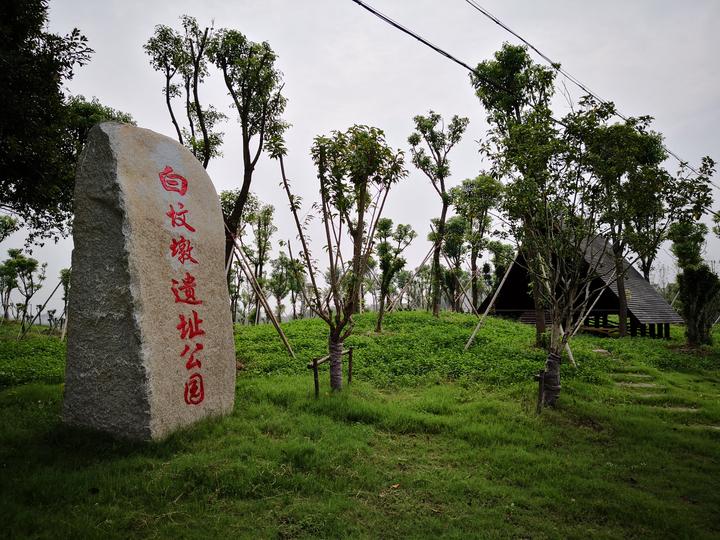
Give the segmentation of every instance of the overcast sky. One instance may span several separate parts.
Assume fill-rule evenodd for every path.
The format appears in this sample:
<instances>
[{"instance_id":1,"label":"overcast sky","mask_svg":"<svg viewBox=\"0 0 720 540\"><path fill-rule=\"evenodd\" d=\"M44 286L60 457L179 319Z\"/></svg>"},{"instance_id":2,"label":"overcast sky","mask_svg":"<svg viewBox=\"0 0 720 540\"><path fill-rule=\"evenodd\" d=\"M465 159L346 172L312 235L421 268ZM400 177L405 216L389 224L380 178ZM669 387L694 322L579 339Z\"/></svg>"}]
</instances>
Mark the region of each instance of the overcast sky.
<instances>
[{"instance_id":1,"label":"overcast sky","mask_svg":"<svg viewBox=\"0 0 720 540\"><path fill-rule=\"evenodd\" d=\"M286 117L292 126L286 137L289 151L287 169L295 188L307 203L316 199L317 179L308 153L314 136L361 123L384 129L390 145L407 151L413 116L433 109L449 119L454 113L471 119L467 134L451 156L452 185L477 174L484 166L478 154L478 144L487 130L484 111L474 94L465 70L368 13L350 0L242 0L238 1L50 0L50 31L64 34L77 26L88 38L95 53L90 64L78 70L68 87L70 92L100 99L102 103L132 114L139 126L175 136L162 96L163 75L152 70L142 47L158 23L179 27L179 15L194 15L201 25L238 29L254 41L268 41L278 55L285 82L284 93L289 100ZM669 148L696 166L704 154L720 160L720 32L720 3L716 0L673 1L655 0L614 0L601 2L480 0L481 4L604 98L612 100L625 115L653 115L655 129L663 133ZM367 0L373 6L471 65L491 57L504 41L515 43L515 39L461 0ZM431 246L426 240L429 220L439 214L440 201L427 179L409 164L410 175L390 193L385 215L413 226L420 236L408 252L409 266L416 266ZM240 186L242 171L239 130L221 79L215 71L201 91L202 104L212 104L231 117L224 127L223 157L213 160L208 169L218 191ZM278 164L262 157L251 187L263 201L275 204L279 238L295 238L285 196L279 186ZM49 263L46 294L55 286L59 269L70 266L71 239L35 250L34 256ZM713 238L708 245L707 258L720 259L720 242ZM24 243L19 232L0 246L2 250ZM664 249L659 264L675 266ZM568 90L576 100L582 93L568 82ZM567 107L559 100L556 114L563 115ZM316 237L315 252L320 253L320 239Z\"/></svg>"}]
</instances>

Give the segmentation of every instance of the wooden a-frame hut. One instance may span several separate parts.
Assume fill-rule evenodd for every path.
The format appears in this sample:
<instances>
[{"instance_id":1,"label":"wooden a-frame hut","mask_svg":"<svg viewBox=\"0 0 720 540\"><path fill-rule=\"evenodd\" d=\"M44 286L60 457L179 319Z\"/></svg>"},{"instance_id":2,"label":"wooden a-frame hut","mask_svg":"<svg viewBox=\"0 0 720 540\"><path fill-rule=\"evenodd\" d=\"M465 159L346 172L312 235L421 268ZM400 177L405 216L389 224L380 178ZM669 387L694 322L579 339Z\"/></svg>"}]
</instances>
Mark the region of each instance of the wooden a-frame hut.
<instances>
[{"instance_id":1,"label":"wooden a-frame hut","mask_svg":"<svg viewBox=\"0 0 720 540\"><path fill-rule=\"evenodd\" d=\"M624 277L627 299L630 336L640 335L661 338L670 336L670 324L684 324L683 320L652 285L625 259L626 272ZM535 324L534 302L530 290L530 279L522 254L518 254L495 300L491 310L497 315L514 318L529 324ZM618 325L609 319L610 315L619 315L619 303L616 282L611 278L612 272L604 272L602 276L596 277L591 286L594 291L612 281L595 302L585 321L583 329L609 335L615 331ZM604 249L600 243L600 249L596 249L595 253L603 253L604 259L598 268L610 268L614 266L612 251L609 244ZM485 300L478 311L484 312L493 297L492 293ZM546 313L546 319L549 324L549 313Z\"/></svg>"}]
</instances>

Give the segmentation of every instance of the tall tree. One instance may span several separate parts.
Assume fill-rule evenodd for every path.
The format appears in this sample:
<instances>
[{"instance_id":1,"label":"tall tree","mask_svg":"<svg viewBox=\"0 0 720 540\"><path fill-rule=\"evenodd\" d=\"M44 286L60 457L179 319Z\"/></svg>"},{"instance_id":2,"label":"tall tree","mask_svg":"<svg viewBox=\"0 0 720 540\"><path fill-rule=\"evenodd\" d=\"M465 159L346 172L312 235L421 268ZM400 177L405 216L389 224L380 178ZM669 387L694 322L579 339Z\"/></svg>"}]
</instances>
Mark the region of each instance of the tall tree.
<instances>
[{"instance_id":1,"label":"tall tree","mask_svg":"<svg viewBox=\"0 0 720 540\"><path fill-rule=\"evenodd\" d=\"M543 171L536 169L534 175L519 175L507 185L504 205L510 229L517 242L534 257L525 259L525 264L539 295L549 308L552 324L545 368L541 375L541 404L554 406L560 394L560 366L563 349L572 337L576 326L586 315L590 303L607 285L594 290L593 281L599 274L608 284L617 279L613 262L608 262L607 244L604 239L607 229L601 217L605 209L603 201L596 196L604 181L588 166L587 130L594 124L597 111L593 108L583 108L566 116L556 125L547 111L543 122L537 119L520 127L516 137L522 143L510 158L522 168L531 168L522 161L545 163Z\"/></svg>"},{"instance_id":2,"label":"tall tree","mask_svg":"<svg viewBox=\"0 0 720 540\"><path fill-rule=\"evenodd\" d=\"M0 265L0 305L2 306L3 314L3 321L9 320L11 304L11 292L17 288L17 272L15 267L6 261Z\"/></svg>"},{"instance_id":3,"label":"tall tree","mask_svg":"<svg viewBox=\"0 0 720 540\"><path fill-rule=\"evenodd\" d=\"M4 264L10 267L16 278L16 286L18 293L23 297L23 302L20 304L19 315L21 319L22 329L24 332L28 317L28 309L31 300L41 287L45 277L45 271L47 263L40 264L36 259L27 256L19 249L8 249L9 259Z\"/></svg>"},{"instance_id":4,"label":"tall tree","mask_svg":"<svg viewBox=\"0 0 720 540\"><path fill-rule=\"evenodd\" d=\"M672 250L677 259L681 272L677 277L682 308L682 314L686 324L686 337L689 344L695 346L712 343L711 329L720 312L720 279L702 259L702 249L708 229L705 224L688 221L680 221L670 227L669 237L672 242Z\"/></svg>"},{"instance_id":5,"label":"tall tree","mask_svg":"<svg viewBox=\"0 0 720 540\"><path fill-rule=\"evenodd\" d=\"M473 179L467 179L459 186L452 188L451 193L456 212L465 219L467 225L466 238L470 248L471 290L472 305L476 311L479 307L479 289L478 285L479 277L478 261L486 242L486 236L491 226L492 221L488 213L499 205L503 186L498 180L487 174L482 174Z\"/></svg>"},{"instance_id":6,"label":"tall tree","mask_svg":"<svg viewBox=\"0 0 720 540\"><path fill-rule=\"evenodd\" d=\"M19 224L18 220L6 215L0 215L0 242L4 241L8 237L13 233L19 229Z\"/></svg>"},{"instance_id":7,"label":"tall tree","mask_svg":"<svg viewBox=\"0 0 720 540\"><path fill-rule=\"evenodd\" d=\"M317 282L319 273L310 252L305 227L299 216L301 206L299 198L291 193L283 162L286 150L279 136L272 140L270 155L279 160L283 182L302 248L301 253L311 284L311 290L305 302L329 327L328 346L330 357L330 380L333 391L342 389L342 350L345 339L351 335L354 324L353 315L373 245L373 239L378 221L382 216L383 203L391 186L406 175L402 152L391 149L387 144L382 130L372 127L355 125L344 132L335 131L329 136L316 136L311 152L312 157L317 169L320 186L320 203L316 205L323 224L329 268L329 294L324 297ZM341 257L344 234L351 238L352 254L345 269Z\"/></svg>"},{"instance_id":8,"label":"tall tree","mask_svg":"<svg viewBox=\"0 0 720 540\"><path fill-rule=\"evenodd\" d=\"M600 180L598 197L602 200L603 213L602 220L607 226L608 237L611 242L616 265L619 312L619 322L618 329L621 337L627 333L627 297L624 278L625 270L624 254L628 249L629 238L626 227L627 219L633 199L638 196L638 189L633 186L636 182L644 183L643 179L657 174L660 163L667 157L659 134L647 131L650 121L648 117L610 124L608 122L615 112L613 107L595 107L596 115L588 116L592 121L582 128L586 130L583 136L588 148L587 158L591 169ZM594 106L593 102L589 101L588 106Z\"/></svg>"},{"instance_id":9,"label":"tall tree","mask_svg":"<svg viewBox=\"0 0 720 540\"><path fill-rule=\"evenodd\" d=\"M379 263L380 271L379 303L378 314L375 331L379 333L382 329L382 323L385 311L385 307L391 284L397 273L404 268L406 261L402 254L417 235L410 225L400 224L393 230L393 221L389 218L381 218L377 224L375 235L377 241L376 252Z\"/></svg>"},{"instance_id":10,"label":"tall tree","mask_svg":"<svg viewBox=\"0 0 720 540\"><path fill-rule=\"evenodd\" d=\"M675 177L659 167L641 169L626 188L627 210L625 214L625 235L628 245L637 256L643 276L649 281L652 268L661 244L666 240L669 228L674 223L689 219L696 220L701 217L712 202L710 179L715 170L715 163L710 157L704 157L696 174L691 174L686 164L682 164Z\"/></svg>"},{"instance_id":11,"label":"tall tree","mask_svg":"<svg viewBox=\"0 0 720 540\"><path fill-rule=\"evenodd\" d=\"M215 129L218 122L223 121L226 117L211 105L203 106L200 100L200 88L209 75L208 66L208 51L213 39L213 29L209 27L201 28L194 17L184 15L180 18L182 31L177 31L167 25L157 25L153 35L144 46L152 67L163 74L165 81L162 91L165 97L165 102L179 142L187 147L206 168L213 157L219 156L224 134ZM173 107L173 98L184 98L184 108L186 123L177 116Z\"/></svg>"},{"instance_id":12,"label":"tall tree","mask_svg":"<svg viewBox=\"0 0 720 540\"><path fill-rule=\"evenodd\" d=\"M267 42L257 43L250 41L241 33L235 30L222 29L217 32L208 49L208 56L222 73L224 82L237 113L241 129L243 168L242 184L230 211L225 217L228 228L232 231L236 229L241 219L249 194L254 171L266 143L270 137L280 137L288 125L281 119L286 105L286 99L282 94L283 85L281 72L276 68L277 56ZM232 237L228 234L226 238L226 260L229 260L234 245Z\"/></svg>"},{"instance_id":13,"label":"tall tree","mask_svg":"<svg viewBox=\"0 0 720 540\"><path fill-rule=\"evenodd\" d=\"M48 14L48 0L28 0L21 2L3 2L0 7L0 66L0 141L0 208L16 214L30 233L27 241L67 235L71 223L76 161L83 143L82 126L88 116L78 117L77 102L66 96L63 85L73 77L75 69L89 62L93 51L78 28L63 36L47 32ZM106 114L95 116L98 121L116 118L105 109Z\"/></svg>"},{"instance_id":14,"label":"tall tree","mask_svg":"<svg viewBox=\"0 0 720 540\"><path fill-rule=\"evenodd\" d=\"M469 123L469 119L453 116L446 129L441 116L431 110L427 116L418 115L414 117L415 130L408 139L410 145L413 164L427 176L442 202L441 211L435 234L435 242L433 254L433 316L439 316L441 284L441 269L440 258L442 243L444 238L447 213L451 200L447 187L447 181L450 175L450 164L448 155L454 146L459 143Z\"/></svg>"},{"instance_id":15,"label":"tall tree","mask_svg":"<svg viewBox=\"0 0 720 540\"><path fill-rule=\"evenodd\" d=\"M469 225L466 219L460 215L456 215L447 220L445 233L442 245L442 249L443 253L449 262L449 267L446 273L446 285L452 310L458 312L462 311L462 262L468 250L468 246L466 242L466 233Z\"/></svg>"},{"instance_id":16,"label":"tall tree","mask_svg":"<svg viewBox=\"0 0 720 540\"><path fill-rule=\"evenodd\" d=\"M550 100L554 91L554 70L534 63L528 53L526 47L505 43L492 60L487 60L479 64L470 76L477 95L487 112L487 120L491 127L482 149L492 162L492 173L495 177L510 180L519 175L529 181L541 182L547 168L547 153L534 153L537 159L531 160L523 158L523 147L526 143L528 129L535 125L545 124L550 116ZM541 284L537 282L532 284L536 318L536 344L542 344L545 328L545 309L539 291ZM522 246L526 258L531 261L536 255L528 250L530 246ZM531 220L532 216L527 216L522 219Z\"/></svg>"},{"instance_id":17,"label":"tall tree","mask_svg":"<svg viewBox=\"0 0 720 540\"><path fill-rule=\"evenodd\" d=\"M282 321L283 301L290 291L290 284L289 273L292 269L289 268L290 261L284 253L280 252L278 258L272 261L272 271L268 283L268 289L276 299L277 313L276 313L278 321Z\"/></svg>"},{"instance_id":18,"label":"tall tree","mask_svg":"<svg viewBox=\"0 0 720 540\"><path fill-rule=\"evenodd\" d=\"M256 281L260 286L264 285L266 281L265 272L272 248L271 238L278 228L274 225L274 206L267 204L258 204L257 208L245 218L252 234L253 246L243 245L244 252L253 266L253 274ZM256 320L258 320L260 308L260 300L257 294L255 298L256 310Z\"/></svg>"}]
</instances>

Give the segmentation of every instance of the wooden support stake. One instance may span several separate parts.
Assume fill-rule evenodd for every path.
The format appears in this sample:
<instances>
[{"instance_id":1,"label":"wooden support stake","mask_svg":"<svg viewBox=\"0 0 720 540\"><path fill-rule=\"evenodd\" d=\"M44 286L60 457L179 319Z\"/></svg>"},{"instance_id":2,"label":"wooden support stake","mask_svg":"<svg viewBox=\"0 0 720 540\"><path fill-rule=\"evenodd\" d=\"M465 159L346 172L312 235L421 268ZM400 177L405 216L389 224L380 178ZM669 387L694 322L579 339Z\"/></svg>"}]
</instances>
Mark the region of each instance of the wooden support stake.
<instances>
[{"instance_id":1,"label":"wooden support stake","mask_svg":"<svg viewBox=\"0 0 720 540\"><path fill-rule=\"evenodd\" d=\"M253 288L256 294L258 299L262 304L269 319L270 319L284 344L288 352L293 359L297 359L286 337L266 299L259 285L252 274L241 250L237 245L237 240L235 240L235 248L233 252L240 263L241 268L243 272Z\"/></svg>"},{"instance_id":2,"label":"wooden support stake","mask_svg":"<svg viewBox=\"0 0 720 540\"><path fill-rule=\"evenodd\" d=\"M567 353L571 363L573 367L577 369L577 365L574 358L573 354L568 342L565 342L565 349ZM580 325L578 324L568 338L568 340L575 334ZM560 329L561 333L565 333L562 325L560 325Z\"/></svg>"},{"instance_id":3,"label":"wooden support stake","mask_svg":"<svg viewBox=\"0 0 720 540\"><path fill-rule=\"evenodd\" d=\"M464 352L466 352L472 344L483 322L496 300L498 295L504 284L514 264L515 260L514 258L510 263L499 285L481 318L478 322L472 334L469 339L464 348Z\"/></svg>"},{"instance_id":4,"label":"wooden support stake","mask_svg":"<svg viewBox=\"0 0 720 540\"><path fill-rule=\"evenodd\" d=\"M53 290L50 295L40 309L33 318L27 328L19 335L17 339L19 340L23 339L25 335L29 332L35 321L45 308L48 303L58 289L62 283L62 281L60 281Z\"/></svg>"}]
</instances>

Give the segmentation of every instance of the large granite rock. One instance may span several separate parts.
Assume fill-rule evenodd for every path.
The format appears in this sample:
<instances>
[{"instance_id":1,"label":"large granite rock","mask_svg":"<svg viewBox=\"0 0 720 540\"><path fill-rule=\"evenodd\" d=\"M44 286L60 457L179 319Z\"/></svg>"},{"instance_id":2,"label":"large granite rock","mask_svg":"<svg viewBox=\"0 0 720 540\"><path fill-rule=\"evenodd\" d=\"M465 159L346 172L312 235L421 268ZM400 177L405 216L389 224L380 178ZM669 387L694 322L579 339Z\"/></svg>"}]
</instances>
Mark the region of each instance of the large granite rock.
<instances>
[{"instance_id":1,"label":"large granite rock","mask_svg":"<svg viewBox=\"0 0 720 540\"><path fill-rule=\"evenodd\" d=\"M68 319L68 345L63 419L70 424L93 428L133 439L158 439L183 426L209 416L230 413L234 402L235 374L234 346L228 294L224 270L224 226L218 198L209 176L190 152L172 139L142 128L105 122L93 128L79 163L75 192L74 245Z\"/></svg>"}]
</instances>

